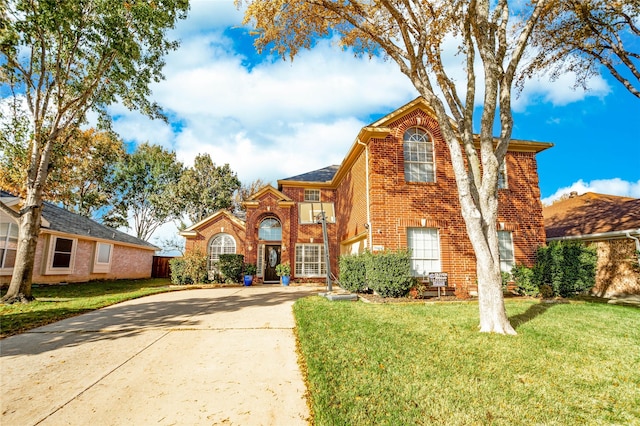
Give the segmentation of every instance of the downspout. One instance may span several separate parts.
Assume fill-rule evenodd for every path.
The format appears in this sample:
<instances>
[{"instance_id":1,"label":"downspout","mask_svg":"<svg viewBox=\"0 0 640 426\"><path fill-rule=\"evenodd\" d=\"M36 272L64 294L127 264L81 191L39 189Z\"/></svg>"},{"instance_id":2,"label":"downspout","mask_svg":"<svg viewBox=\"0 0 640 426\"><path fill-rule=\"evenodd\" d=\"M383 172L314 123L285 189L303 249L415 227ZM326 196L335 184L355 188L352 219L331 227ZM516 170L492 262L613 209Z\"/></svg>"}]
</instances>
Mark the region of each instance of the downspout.
<instances>
[{"instance_id":1,"label":"downspout","mask_svg":"<svg viewBox=\"0 0 640 426\"><path fill-rule=\"evenodd\" d=\"M357 143L365 147L365 164L366 186L366 207L367 221L366 226L368 233L368 250L371 251L372 249L372 231L371 227L370 204L370 193L369 170L369 162L368 145L362 142L357 137Z\"/></svg>"},{"instance_id":2,"label":"downspout","mask_svg":"<svg viewBox=\"0 0 640 426\"><path fill-rule=\"evenodd\" d=\"M625 234L627 238L632 239L635 241L636 253L638 263L640 266L640 239L637 237L632 236L630 232L628 230Z\"/></svg>"}]
</instances>

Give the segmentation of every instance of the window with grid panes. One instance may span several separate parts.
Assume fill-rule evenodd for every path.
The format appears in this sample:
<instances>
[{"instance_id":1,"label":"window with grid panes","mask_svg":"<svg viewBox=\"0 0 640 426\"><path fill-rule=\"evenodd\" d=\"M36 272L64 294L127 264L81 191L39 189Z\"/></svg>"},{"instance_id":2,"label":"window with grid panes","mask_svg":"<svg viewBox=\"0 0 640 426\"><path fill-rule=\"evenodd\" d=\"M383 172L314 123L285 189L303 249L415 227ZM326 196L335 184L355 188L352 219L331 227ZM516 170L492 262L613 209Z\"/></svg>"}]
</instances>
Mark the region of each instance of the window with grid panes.
<instances>
[{"instance_id":1,"label":"window with grid panes","mask_svg":"<svg viewBox=\"0 0 640 426\"><path fill-rule=\"evenodd\" d=\"M440 248L438 230L434 228L407 228L408 247L411 251L411 268L413 276L425 276L431 272L441 272Z\"/></svg>"},{"instance_id":2,"label":"window with grid panes","mask_svg":"<svg viewBox=\"0 0 640 426\"><path fill-rule=\"evenodd\" d=\"M302 277L313 277L326 275L326 269L324 259L324 248L323 244L296 244L295 267L295 275Z\"/></svg>"},{"instance_id":3,"label":"window with grid panes","mask_svg":"<svg viewBox=\"0 0 640 426\"><path fill-rule=\"evenodd\" d=\"M403 143L405 180L408 182L435 182L435 171L433 145L428 133L417 127L412 127L405 132Z\"/></svg>"}]
</instances>

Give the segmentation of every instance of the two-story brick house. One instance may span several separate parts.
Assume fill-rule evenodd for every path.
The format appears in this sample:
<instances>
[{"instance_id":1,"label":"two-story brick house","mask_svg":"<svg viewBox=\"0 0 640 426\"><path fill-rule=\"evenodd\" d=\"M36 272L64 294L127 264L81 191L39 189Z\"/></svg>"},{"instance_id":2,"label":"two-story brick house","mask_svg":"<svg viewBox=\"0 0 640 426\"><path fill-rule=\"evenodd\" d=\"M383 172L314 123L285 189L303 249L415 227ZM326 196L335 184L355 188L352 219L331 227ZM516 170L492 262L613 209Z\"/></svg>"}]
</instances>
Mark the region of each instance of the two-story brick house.
<instances>
[{"instance_id":1,"label":"two-story brick house","mask_svg":"<svg viewBox=\"0 0 640 426\"><path fill-rule=\"evenodd\" d=\"M219 212L180 233L187 239L186 250L207 252L212 262L221 253L242 253L247 261L258 265L258 278L266 282L278 282L273 268L280 262L290 261L293 279L322 281L325 275L324 246L322 227L316 220L318 213L324 212L327 222L329 255L332 271L337 271L339 254L411 248L413 274L423 276L430 272L447 272L450 286L461 296L472 294L477 290L475 258L460 211L456 184L448 148L440 132L434 113L422 98L418 98L361 130L341 164L278 181L278 189L267 185L245 203L246 217L243 221L227 212ZM512 140L499 181L499 237L503 270L509 270L516 263L532 264L536 249L545 239L535 155L553 145L548 143Z\"/></svg>"}]
</instances>

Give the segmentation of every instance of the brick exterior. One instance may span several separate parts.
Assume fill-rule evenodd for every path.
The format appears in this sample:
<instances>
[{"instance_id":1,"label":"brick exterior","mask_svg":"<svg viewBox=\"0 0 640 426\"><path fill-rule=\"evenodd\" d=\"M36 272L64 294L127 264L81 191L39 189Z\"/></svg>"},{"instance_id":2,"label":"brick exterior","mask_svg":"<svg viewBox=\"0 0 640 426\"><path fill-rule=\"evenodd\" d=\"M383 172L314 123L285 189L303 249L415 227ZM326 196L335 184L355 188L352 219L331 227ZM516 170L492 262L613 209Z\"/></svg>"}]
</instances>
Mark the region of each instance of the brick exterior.
<instances>
[{"instance_id":1,"label":"brick exterior","mask_svg":"<svg viewBox=\"0 0 640 426\"><path fill-rule=\"evenodd\" d=\"M32 282L36 284L57 284L63 282L85 282L93 280L132 279L151 278L154 250L144 249L132 246L122 245L112 241L103 241L113 245L110 271L105 273L94 273L93 269L96 244L96 240L83 239L73 235L62 234L58 235L63 238L76 239L76 249L71 273L65 274L46 274L47 250L52 235L42 232L39 237L36 250ZM10 283L11 275L0 276L0 285L4 286Z\"/></svg>"},{"instance_id":2,"label":"brick exterior","mask_svg":"<svg viewBox=\"0 0 640 426\"><path fill-rule=\"evenodd\" d=\"M592 243L596 247L597 253L596 286L592 289L592 293L601 297L612 297L630 294L640 295L640 267L638 264L638 255L636 252L635 242L630 239L618 239L614 240L600 241Z\"/></svg>"},{"instance_id":3,"label":"brick exterior","mask_svg":"<svg viewBox=\"0 0 640 426\"><path fill-rule=\"evenodd\" d=\"M259 222L266 217L274 217L282 223L282 260L295 264L295 244L300 243L322 243L322 228L318 224L298 224L298 205L304 202L304 189L321 189L321 202L334 202L337 223L328 225L331 268L335 275L339 274L337 262L340 254L362 251L366 248L403 249L407 247L407 228L436 228L439 234L442 272L449 272L449 286L455 289L457 295L464 297L477 290L475 258L460 211L457 188L448 148L442 137L437 122L417 100L363 130L347 155L331 182L307 182L288 179L279 181L279 188L260 191L247 205L246 234L244 239L238 234L247 261L255 263ZM536 247L544 244L545 239L535 153L550 146L546 144L532 149L525 144L526 149L511 149L507 155L507 188L499 190L499 229L512 232L516 263L533 264ZM433 140L436 178L432 183L405 182L404 169L403 136L405 131L415 125L427 131ZM196 230L203 235L208 231L203 227ZM187 238L187 250L193 249ZM291 278L297 278L295 268Z\"/></svg>"}]
</instances>

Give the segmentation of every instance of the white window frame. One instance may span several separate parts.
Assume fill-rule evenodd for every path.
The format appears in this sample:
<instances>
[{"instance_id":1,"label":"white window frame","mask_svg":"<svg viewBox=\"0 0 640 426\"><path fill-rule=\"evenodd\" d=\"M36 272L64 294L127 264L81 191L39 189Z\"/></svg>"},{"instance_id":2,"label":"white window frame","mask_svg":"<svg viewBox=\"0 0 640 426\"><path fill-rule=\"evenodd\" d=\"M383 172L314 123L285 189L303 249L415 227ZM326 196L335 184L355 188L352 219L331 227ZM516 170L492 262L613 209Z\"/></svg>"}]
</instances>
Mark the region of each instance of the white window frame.
<instances>
[{"instance_id":1,"label":"white window frame","mask_svg":"<svg viewBox=\"0 0 640 426\"><path fill-rule=\"evenodd\" d=\"M1 222L2 226L6 224L6 235L0 235L0 257L0 275L11 275L14 267L14 265L7 267L5 266L9 252L14 252L14 263L15 265L15 258L17 254L17 245L19 229L17 224L10 220Z\"/></svg>"},{"instance_id":2,"label":"white window frame","mask_svg":"<svg viewBox=\"0 0 640 426\"><path fill-rule=\"evenodd\" d=\"M498 189L508 189L508 182L507 165L506 156L501 166L498 170Z\"/></svg>"},{"instance_id":3,"label":"white window frame","mask_svg":"<svg viewBox=\"0 0 640 426\"><path fill-rule=\"evenodd\" d=\"M407 228L407 246L411 253L411 272L414 277L423 277L432 272L442 272L442 267L441 252L439 230L436 228Z\"/></svg>"},{"instance_id":4,"label":"white window frame","mask_svg":"<svg viewBox=\"0 0 640 426\"><path fill-rule=\"evenodd\" d=\"M505 272L511 274L512 270L515 265L515 254L513 240L513 233L510 231L498 231L499 256L500 258L500 268L501 272Z\"/></svg>"},{"instance_id":5,"label":"white window frame","mask_svg":"<svg viewBox=\"0 0 640 426\"><path fill-rule=\"evenodd\" d=\"M320 189L305 189L304 192L304 201L307 202L320 202L321 200L321 193Z\"/></svg>"},{"instance_id":6,"label":"white window frame","mask_svg":"<svg viewBox=\"0 0 640 426\"><path fill-rule=\"evenodd\" d=\"M216 266L219 260L219 254L235 254L237 249L237 243L234 237L229 234L225 233L218 233L211 238L207 247L208 267L210 271L218 271ZM218 240L222 240L222 244L214 246L214 243ZM221 250L214 252L214 247L219 247ZM232 244L228 244L231 242Z\"/></svg>"},{"instance_id":7,"label":"white window frame","mask_svg":"<svg viewBox=\"0 0 640 426\"><path fill-rule=\"evenodd\" d=\"M303 203L299 203L298 208L299 224L314 224L318 223L316 218L323 210L324 212L327 223L335 223L335 207L333 202L305 202Z\"/></svg>"},{"instance_id":8,"label":"white window frame","mask_svg":"<svg viewBox=\"0 0 640 426\"><path fill-rule=\"evenodd\" d=\"M435 182L436 178L435 155L435 151L433 139L429 133L420 127L411 127L404 132L403 139L403 149L405 182Z\"/></svg>"},{"instance_id":9,"label":"white window frame","mask_svg":"<svg viewBox=\"0 0 640 426\"><path fill-rule=\"evenodd\" d=\"M51 235L49 239L48 252L46 260L44 275L56 275L71 274L74 269L78 240L75 238L71 238L64 236ZM58 240L67 240L71 241L71 247L69 265L65 267L54 267L53 264L56 253L55 248Z\"/></svg>"},{"instance_id":10,"label":"white window frame","mask_svg":"<svg viewBox=\"0 0 640 426\"><path fill-rule=\"evenodd\" d=\"M113 255L114 245L109 243L101 242L96 242L94 259L93 268L93 273L109 273L110 271ZM107 260L101 259L101 249L107 247L109 251Z\"/></svg>"},{"instance_id":11,"label":"white window frame","mask_svg":"<svg viewBox=\"0 0 640 426\"><path fill-rule=\"evenodd\" d=\"M295 264L294 275L298 277L321 277L326 276L326 267L324 253L324 244L308 243L298 243L295 247ZM310 253L312 249L314 252L317 248L317 254Z\"/></svg>"}]
</instances>

